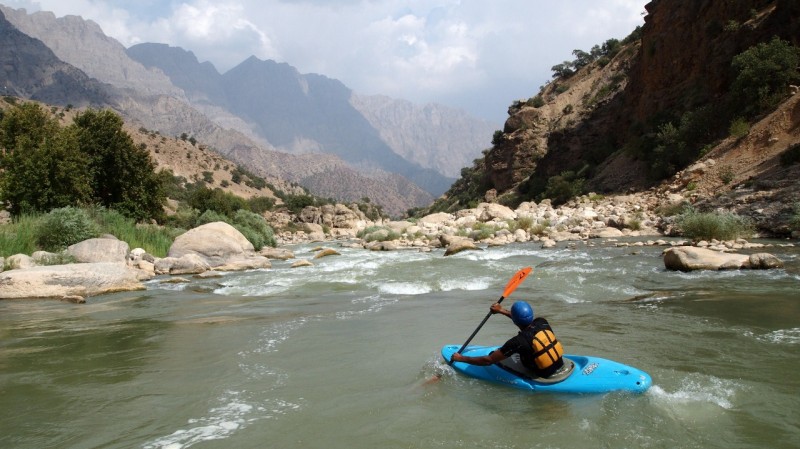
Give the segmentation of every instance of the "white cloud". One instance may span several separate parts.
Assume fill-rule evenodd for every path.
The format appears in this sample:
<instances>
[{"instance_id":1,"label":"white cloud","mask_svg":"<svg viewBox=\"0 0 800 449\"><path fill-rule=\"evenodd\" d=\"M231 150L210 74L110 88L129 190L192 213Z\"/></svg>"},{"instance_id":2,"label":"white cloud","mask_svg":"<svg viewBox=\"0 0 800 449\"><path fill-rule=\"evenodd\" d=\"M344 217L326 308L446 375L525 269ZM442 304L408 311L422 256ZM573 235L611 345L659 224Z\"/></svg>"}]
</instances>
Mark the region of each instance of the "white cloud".
<instances>
[{"instance_id":1,"label":"white cloud","mask_svg":"<svg viewBox=\"0 0 800 449\"><path fill-rule=\"evenodd\" d=\"M507 107L513 100L534 95L551 74L550 67L571 58L573 49L588 50L610 38L623 38L642 22L642 13L648 0L574 0L558 2L459 0L355 0L339 1L305 0L114 0L0 0L11 6L53 11L57 16L75 14L96 21L106 33L127 45L143 42L160 42L182 47L195 53L201 61L210 60L223 72L252 55L289 63L304 73L314 72L338 79L357 92L369 94L384 94L417 102L435 101L466 108L473 114L503 120Z\"/></svg>"}]
</instances>

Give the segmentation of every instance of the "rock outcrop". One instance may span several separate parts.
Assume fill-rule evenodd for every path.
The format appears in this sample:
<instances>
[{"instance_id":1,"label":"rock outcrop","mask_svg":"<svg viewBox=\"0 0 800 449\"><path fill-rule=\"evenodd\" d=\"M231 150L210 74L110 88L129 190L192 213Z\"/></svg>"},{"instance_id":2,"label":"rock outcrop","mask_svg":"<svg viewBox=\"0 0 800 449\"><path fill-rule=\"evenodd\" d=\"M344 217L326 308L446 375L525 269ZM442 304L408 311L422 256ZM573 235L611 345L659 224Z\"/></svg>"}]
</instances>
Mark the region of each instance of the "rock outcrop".
<instances>
[{"instance_id":1,"label":"rock outcrop","mask_svg":"<svg viewBox=\"0 0 800 449\"><path fill-rule=\"evenodd\" d=\"M0 299L42 298L85 297L115 292L126 291L145 290L144 285L138 280L134 271L130 270L122 263L83 263L64 265L42 266L11 270L0 273Z\"/></svg>"}]
</instances>

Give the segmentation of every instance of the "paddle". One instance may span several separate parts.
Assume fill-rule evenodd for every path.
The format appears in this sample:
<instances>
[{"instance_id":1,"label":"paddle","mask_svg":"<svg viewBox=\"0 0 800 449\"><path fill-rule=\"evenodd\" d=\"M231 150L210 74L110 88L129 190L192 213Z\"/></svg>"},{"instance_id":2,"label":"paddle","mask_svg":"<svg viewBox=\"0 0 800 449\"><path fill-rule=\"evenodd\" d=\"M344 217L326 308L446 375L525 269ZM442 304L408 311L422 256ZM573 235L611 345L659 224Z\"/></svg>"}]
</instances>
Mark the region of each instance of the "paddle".
<instances>
[{"instance_id":1,"label":"paddle","mask_svg":"<svg viewBox=\"0 0 800 449\"><path fill-rule=\"evenodd\" d=\"M499 305L506 297L510 296L529 274L533 269L530 267L525 267L518 271L508 282L502 295L497 302ZM460 354L472 340L493 313L490 311L475 330L457 352ZM448 363L452 363L449 360Z\"/></svg>"},{"instance_id":2,"label":"paddle","mask_svg":"<svg viewBox=\"0 0 800 449\"><path fill-rule=\"evenodd\" d=\"M498 303L502 302L504 298L508 297L522 282L530 273L533 269L530 267L525 267L520 270L509 280L501 297L497 302ZM490 311L483 320L458 351L458 353L461 353L482 327L492 314ZM424 385L428 385L440 380L442 374L435 374L432 378L424 382ZM452 363L452 359L447 361L448 365Z\"/></svg>"}]
</instances>

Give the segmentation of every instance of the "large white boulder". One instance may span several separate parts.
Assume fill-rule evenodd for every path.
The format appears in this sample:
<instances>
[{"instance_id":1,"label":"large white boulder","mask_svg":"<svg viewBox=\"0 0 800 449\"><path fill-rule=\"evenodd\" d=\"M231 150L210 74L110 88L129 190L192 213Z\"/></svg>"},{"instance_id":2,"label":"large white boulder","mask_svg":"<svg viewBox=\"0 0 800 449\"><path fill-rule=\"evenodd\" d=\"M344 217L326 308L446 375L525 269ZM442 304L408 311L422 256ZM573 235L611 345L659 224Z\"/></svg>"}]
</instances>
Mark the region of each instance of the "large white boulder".
<instances>
[{"instance_id":1,"label":"large white boulder","mask_svg":"<svg viewBox=\"0 0 800 449\"><path fill-rule=\"evenodd\" d=\"M212 222L192 229L177 237L170 248L167 257L179 259L189 254L197 255L206 262L211 269L226 271L232 271L257 268L269 268L271 265L268 258L256 254L253 246L235 227L223 222Z\"/></svg>"},{"instance_id":2,"label":"large white boulder","mask_svg":"<svg viewBox=\"0 0 800 449\"><path fill-rule=\"evenodd\" d=\"M782 262L774 256L766 253L747 255L714 251L709 249L687 246L682 246L667 249L663 252L666 269L683 271L704 270L717 270L751 268L756 269L762 269L775 268L783 266Z\"/></svg>"},{"instance_id":3,"label":"large white boulder","mask_svg":"<svg viewBox=\"0 0 800 449\"><path fill-rule=\"evenodd\" d=\"M127 268L124 264L105 262L101 263L83 263L63 265L41 266L25 269L11 270L0 273L0 299L43 298L60 298L72 296L79 296L83 297L123 291L145 290L144 285L138 280L134 271Z\"/></svg>"}]
</instances>

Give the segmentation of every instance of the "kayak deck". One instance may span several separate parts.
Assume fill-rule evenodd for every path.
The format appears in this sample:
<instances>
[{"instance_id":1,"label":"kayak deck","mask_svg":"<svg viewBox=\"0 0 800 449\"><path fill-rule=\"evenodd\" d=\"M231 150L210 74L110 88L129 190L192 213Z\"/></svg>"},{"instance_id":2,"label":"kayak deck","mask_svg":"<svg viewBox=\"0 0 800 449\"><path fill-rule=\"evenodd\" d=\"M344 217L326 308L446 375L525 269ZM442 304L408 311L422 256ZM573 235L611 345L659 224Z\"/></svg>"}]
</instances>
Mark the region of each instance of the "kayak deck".
<instances>
[{"instance_id":1,"label":"kayak deck","mask_svg":"<svg viewBox=\"0 0 800 449\"><path fill-rule=\"evenodd\" d=\"M518 355L510 357L499 364L484 366L471 365L463 362L449 363L456 371L471 377L524 390L545 392L578 393L604 393L614 391L626 391L634 393L642 393L652 385L652 379L648 374L636 368L598 357L568 354L564 356L566 368L548 378L534 377L519 361ZM484 356L499 348L499 346L468 346L461 354L468 356L477 357ZM450 361L453 355L461 347L456 345L447 345L442 348L442 355L446 362Z\"/></svg>"}]
</instances>

